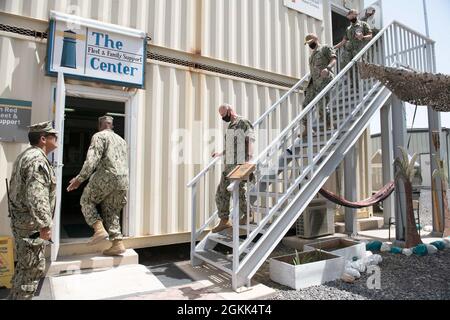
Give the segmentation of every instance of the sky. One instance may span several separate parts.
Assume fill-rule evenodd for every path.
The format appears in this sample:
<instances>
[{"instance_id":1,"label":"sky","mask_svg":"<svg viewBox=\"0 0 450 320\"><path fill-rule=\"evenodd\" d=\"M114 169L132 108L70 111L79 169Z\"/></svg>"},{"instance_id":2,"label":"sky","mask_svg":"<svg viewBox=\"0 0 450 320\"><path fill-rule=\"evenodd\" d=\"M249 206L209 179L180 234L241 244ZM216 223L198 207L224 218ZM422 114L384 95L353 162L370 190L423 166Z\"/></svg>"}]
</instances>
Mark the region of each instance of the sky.
<instances>
[{"instance_id":1,"label":"sky","mask_svg":"<svg viewBox=\"0 0 450 320\"><path fill-rule=\"evenodd\" d=\"M437 72L450 75L450 60L449 56L450 50L450 0L426 0L428 13L428 17L430 32L430 38L436 41ZM426 35L425 21L423 7L423 0L382 0L383 10L383 17L384 25L386 25L394 20L401 22L421 33ZM414 125L414 128L428 128L427 107L419 107ZM380 126L379 113L372 119L371 126L371 134L380 133ZM415 107L407 104L406 110L407 116L407 127L411 129ZM450 113L441 113L441 117L442 127L450 128ZM366 7L375 2L374 0L365 0Z\"/></svg>"}]
</instances>

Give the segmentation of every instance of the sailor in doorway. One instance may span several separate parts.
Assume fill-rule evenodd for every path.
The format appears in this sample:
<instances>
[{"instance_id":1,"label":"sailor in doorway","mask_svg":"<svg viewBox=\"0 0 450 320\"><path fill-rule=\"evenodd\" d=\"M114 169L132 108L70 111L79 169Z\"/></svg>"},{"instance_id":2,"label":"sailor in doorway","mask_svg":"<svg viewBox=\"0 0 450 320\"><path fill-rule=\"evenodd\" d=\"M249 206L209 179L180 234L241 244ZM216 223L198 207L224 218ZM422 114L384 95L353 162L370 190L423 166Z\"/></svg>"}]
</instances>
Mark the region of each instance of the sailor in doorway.
<instances>
[{"instance_id":1,"label":"sailor in doorway","mask_svg":"<svg viewBox=\"0 0 450 320\"><path fill-rule=\"evenodd\" d=\"M129 184L128 171L128 159L127 142L113 131L113 118L109 116L99 117L99 132L95 134L92 138L85 162L81 171L78 176L72 179L67 189L68 192L75 190L85 181L89 179L89 181L83 192L80 202L83 214L89 226L93 228L95 232L89 244L93 245L102 241L107 238L109 233L109 240L112 241L112 247L103 252L104 255L113 256L123 254L125 251L120 223L120 214L127 201L127 192ZM102 218L97 210L96 206L101 204Z\"/></svg>"}]
</instances>

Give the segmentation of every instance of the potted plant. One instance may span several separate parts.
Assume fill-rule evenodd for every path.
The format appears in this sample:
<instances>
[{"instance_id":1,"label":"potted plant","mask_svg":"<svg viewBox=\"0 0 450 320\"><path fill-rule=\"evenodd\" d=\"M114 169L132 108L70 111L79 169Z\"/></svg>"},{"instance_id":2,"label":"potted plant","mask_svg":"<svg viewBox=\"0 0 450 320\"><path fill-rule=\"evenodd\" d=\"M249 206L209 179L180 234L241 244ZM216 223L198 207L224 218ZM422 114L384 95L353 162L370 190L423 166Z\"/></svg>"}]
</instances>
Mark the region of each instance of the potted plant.
<instances>
[{"instance_id":1,"label":"potted plant","mask_svg":"<svg viewBox=\"0 0 450 320\"><path fill-rule=\"evenodd\" d=\"M316 286L341 278L344 271L345 263L344 258L321 250L312 250L314 251L303 252L299 253L297 250L295 254L277 257L270 259L270 276L271 280L294 289L298 290L312 286Z\"/></svg>"},{"instance_id":2,"label":"potted plant","mask_svg":"<svg viewBox=\"0 0 450 320\"><path fill-rule=\"evenodd\" d=\"M329 253L344 257L345 261L352 260L355 256L358 260L366 257L366 246L364 243L350 239L337 238L335 239L330 239L318 242L311 243L304 246L304 251L310 251L318 249L322 250Z\"/></svg>"}]
</instances>

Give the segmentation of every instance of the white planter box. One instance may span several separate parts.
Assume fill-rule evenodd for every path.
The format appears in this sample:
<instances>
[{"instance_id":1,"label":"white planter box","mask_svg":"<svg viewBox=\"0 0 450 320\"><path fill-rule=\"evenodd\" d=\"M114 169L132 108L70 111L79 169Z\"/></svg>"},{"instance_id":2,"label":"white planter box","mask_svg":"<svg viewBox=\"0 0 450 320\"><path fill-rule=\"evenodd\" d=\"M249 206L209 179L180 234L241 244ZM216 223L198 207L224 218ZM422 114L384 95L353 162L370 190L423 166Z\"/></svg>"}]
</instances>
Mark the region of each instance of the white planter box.
<instances>
[{"instance_id":1,"label":"white planter box","mask_svg":"<svg viewBox=\"0 0 450 320\"><path fill-rule=\"evenodd\" d=\"M286 256L277 257L270 259L270 278L273 281L297 290L313 286L317 286L341 278L344 272L345 262L343 257L332 254L322 251L322 255L325 260L298 265L293 265L293 260L296 256L295 254ZM303 252L298 254L301 258L311 252Z\"/></svg>"},{"instance_id":2,"label":"white planter box","mask_svg":"<svg viewBox=\"0 0 450 320\"><path fill-rule=\"evenodd\" d=\"M304 250L305 252L314 250L318 249L340 256L344 257L345 261L354 259L352 258L357 256L358 260L364 258L366 255L366 244L357 241L346 239L340 239L334 239L326 240L318 242L311 243L304 246Z\"/></svg>"}]
</instances>

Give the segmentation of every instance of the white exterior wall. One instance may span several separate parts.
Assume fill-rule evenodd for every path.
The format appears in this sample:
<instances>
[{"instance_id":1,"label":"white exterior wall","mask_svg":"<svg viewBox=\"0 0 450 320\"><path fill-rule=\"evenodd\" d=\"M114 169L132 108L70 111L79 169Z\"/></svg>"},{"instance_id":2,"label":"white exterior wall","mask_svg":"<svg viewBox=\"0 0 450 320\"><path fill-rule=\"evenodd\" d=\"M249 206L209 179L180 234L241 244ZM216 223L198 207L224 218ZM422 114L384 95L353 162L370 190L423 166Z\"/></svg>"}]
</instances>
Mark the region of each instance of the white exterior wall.
<instances>
[{"instance_id":1,"label":"white exterior wall","mask_svg":"<svg viewBox=\"0 0 450 320\"><path fill-rule=\"evenodd\" d=\"M71 13L84 17L147 31L152 40L151 44L204 56L266 71L299 78L307 72L309 50L304 44L304 34L315 32L328 44L331 40L331 2L342 5L343 0L323 0L324 16L323 22L285 7L282 0L119 0L0 0L0 11L7 12L44 20L48 19L49 9ZM360 9L359 0L345 2Z\"/></svg>"},{"instance_id":2,"label":"white exterior wall","mask_svg":"<svg viewBox=\"0 0 450 320\"><path fill-rule=\"evenodd\" d=\"M0 0L0 11L18 14L16 26L31 24L39 26L37 30L42 31L46 29L49 9L70 12L68 5L79 5L79 16L146 30L153 39L150 48L164 47L180 56L194 54L240 65L243 73L262 72L273 78L278 76L285 81L287 76L298 78L307 72L307 61L309 53L303 44L304 35L309 32L316 32L331 40L329 1L324 0L324 23L283 7L283 0L165 0L142 1L138 0L101 0L95 1L69 0ZM193 129L199 124L204 130L224 127L216 113L219 103L226 102L236 105L238 112L253 121L280 97L286 89L262 83L219 75L149 60L146 72L146 90L138 92L137 124L138 128L137 149L132 151L133 156L139 156L136 186L136 236L170 235L190 232L190 193L185 185L209 162L211 152L200 134ZM32 123L51 119L51 86L55 79L45 76L46 43L16 36L6 33L0 33L0 75L0 94L2 98L29 100L33 102ZM173 164L171 155L176 143L171 141L175 129L187 129L189 140L184 142L187 159L201 158L201 164ZM21 144L0 143L0 180L10 176L13 163L16 157L27 145ZM199 194L203 195L202 204L214 210L214 195L220 172L219 166L216 170L216 177L203 186ZM301 94L285 106L289 111L286 117L278 117L273 125L282 129L299 110L302 98ZM0 211L6 213L7 203L4 183L0 183ZM0 217L0 234L10 234L9 221L4 213ZM21 16L39 19L31 22ZM361 180L362 185L367 185L367 181ZM94 85L85 81L86 86Z\"/></svg>"}]
</instances>

